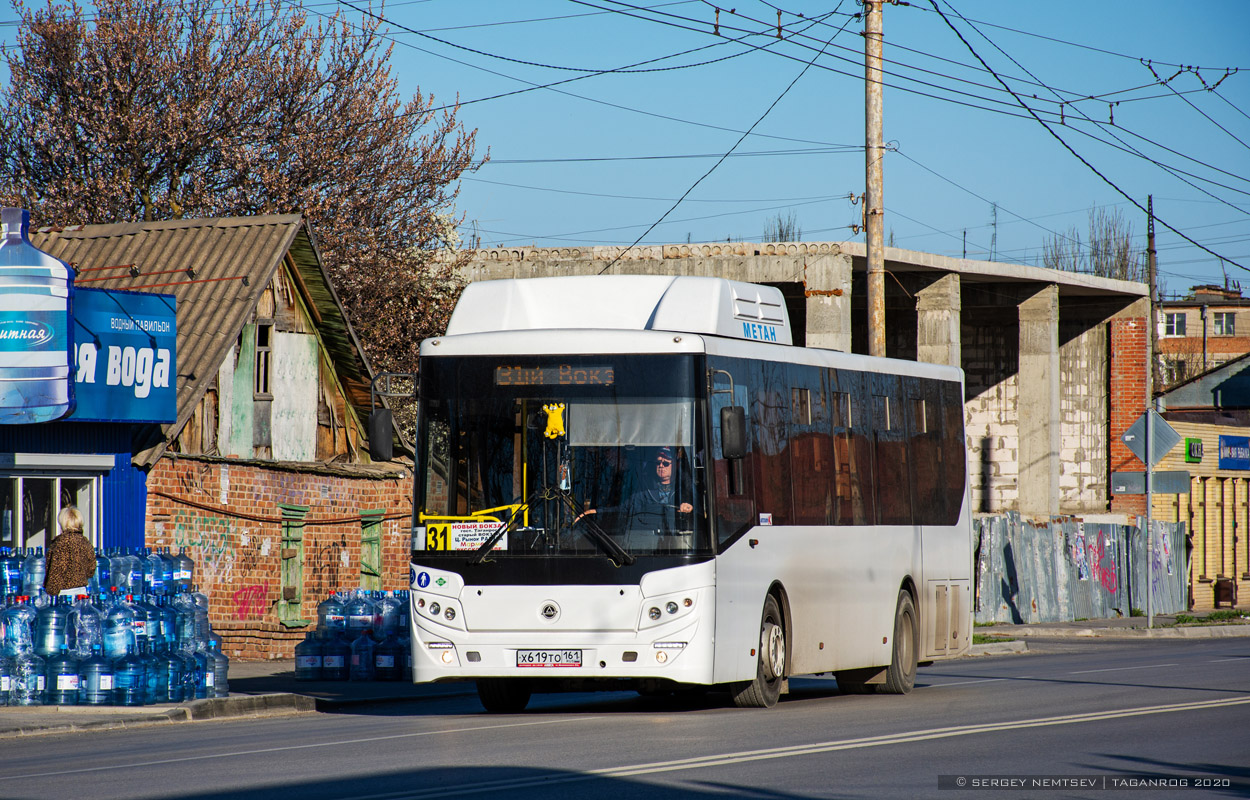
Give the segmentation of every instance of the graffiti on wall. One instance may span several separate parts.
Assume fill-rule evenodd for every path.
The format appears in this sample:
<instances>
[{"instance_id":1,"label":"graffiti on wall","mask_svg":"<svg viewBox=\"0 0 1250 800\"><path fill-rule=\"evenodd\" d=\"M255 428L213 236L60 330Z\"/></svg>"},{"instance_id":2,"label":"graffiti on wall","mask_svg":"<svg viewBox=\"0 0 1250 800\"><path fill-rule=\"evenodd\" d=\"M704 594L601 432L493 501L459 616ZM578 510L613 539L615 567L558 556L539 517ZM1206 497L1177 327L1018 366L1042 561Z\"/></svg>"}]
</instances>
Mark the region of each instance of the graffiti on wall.
<instances>
[{"instance_id":1,"label":"graffiti on wall","mask_svg":"<svg viewBox=\"0 0 1250 800\"><path fill-rule=\"evenodd\" d=\"M232 525L230 519L201 512L179 509L174 512L172 523L173 547L186 548L195 562L200 583L219 583L228 584L232 578L236 559L236 555L232 540Z\"/></svg>"},{"instance_id":2,"label":"graffiti on wall","mask_svg":"<svg viewBox=\"0 0 1250 800\"><path fill-rule=\"evenodd\" d=\"M268 609L268 605L266 601L269 585L268 581L262 583L245 586L233 593L234 609L237 620L255 619L263 617Z\"/></svg>"}]
</instances>

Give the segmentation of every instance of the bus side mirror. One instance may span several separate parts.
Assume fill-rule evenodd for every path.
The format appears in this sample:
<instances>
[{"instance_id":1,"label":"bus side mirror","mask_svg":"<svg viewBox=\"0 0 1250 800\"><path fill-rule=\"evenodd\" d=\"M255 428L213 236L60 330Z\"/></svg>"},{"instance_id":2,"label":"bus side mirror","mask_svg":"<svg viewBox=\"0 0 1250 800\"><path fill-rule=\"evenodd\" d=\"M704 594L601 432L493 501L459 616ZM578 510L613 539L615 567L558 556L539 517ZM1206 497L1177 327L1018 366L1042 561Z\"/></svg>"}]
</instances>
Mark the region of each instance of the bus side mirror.
<instances>
[{"instance_id":1,"label":"bus side mirror","mask_svg":"<svg viewBox=\"0 0 1250 800\"><path fill-rule=\"evenodd\" d=\"M370 458L376 462L385 462L393 459L393 442L394 432L392 411L388 408L377 408L370 413L367 423L367 430Z\"/></svg>"},{"instance_id":2,"label":"bus side mirror","mask_svg":"<svg viewBox=\"0 0 1250 800\"><path fill-rule=\"evenodd\" d=\"M740 406L730 406L720 409L720 427L722 456L727 459L742 459L746 453L746 440L745 409Z\"/></svg>"}]
</instances>

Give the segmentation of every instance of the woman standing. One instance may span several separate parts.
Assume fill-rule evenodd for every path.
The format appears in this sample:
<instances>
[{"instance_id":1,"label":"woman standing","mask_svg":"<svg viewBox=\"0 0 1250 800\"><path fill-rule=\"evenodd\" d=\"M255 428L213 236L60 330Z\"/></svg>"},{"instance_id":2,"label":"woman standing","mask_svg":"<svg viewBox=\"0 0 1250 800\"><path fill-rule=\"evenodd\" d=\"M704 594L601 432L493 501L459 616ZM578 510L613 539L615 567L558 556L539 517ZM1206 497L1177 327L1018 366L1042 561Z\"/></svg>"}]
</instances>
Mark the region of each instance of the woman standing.
<instances>
[{"instance_id":1,"label":"woman standing","mask_svg":"<svg viewBox=\"0 0 1250 800\"><path fill-rule=\"evenodd\" d=\"M58 522L61 532L49 545L46 562L45 591L50 595L62 595L73 596L86 593L87 584L96 570L96 560L92 545L83 534L83 520L80 512L74 505L63 507L58 516Z\"/></svg>"}]
</instances>

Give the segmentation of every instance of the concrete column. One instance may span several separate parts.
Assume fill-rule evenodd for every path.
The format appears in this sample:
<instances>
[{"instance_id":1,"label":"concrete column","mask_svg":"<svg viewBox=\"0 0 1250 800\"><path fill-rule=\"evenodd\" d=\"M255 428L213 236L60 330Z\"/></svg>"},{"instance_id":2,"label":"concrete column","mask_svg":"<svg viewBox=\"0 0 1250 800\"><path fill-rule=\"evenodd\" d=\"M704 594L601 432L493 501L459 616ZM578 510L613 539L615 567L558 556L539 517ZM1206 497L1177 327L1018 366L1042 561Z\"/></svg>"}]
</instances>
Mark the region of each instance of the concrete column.
<instances>
[{"instance_id":1,"label":"concrete column","mask_svg":"<svg viewBox=\"0 0 1250 800\"><path fill-rule=\"evenodd\" d=\"M1019 359L1017 405L1019 433L1019 511L1025 517L1049 517L1059 513L1059 490L1061 430L1058 328L1059 305L1057 285L1051 283L1019 304Z\"/></svg>"},{"instance_id":2,"label":"concrete column","mask_svg":"<svg viewBox=\"0 0 1250 800\"><path fill-rule=\"evenodd\" d=\"M808 347L828 349L851 352L851 282L852 260L849 254L831 255L822 255L807 261L803 274L806 299L806 343Z\"/></svg>"},{"instance_id":3,"label":"concrete column","mask_svg":"<svg viewBox=\"0 0 1250 800\"><path fill-rule=\"evenodd\" d=\"M960 277L958 273L948 273L917 293L916 307L917 313L917 361L958 367L962 366L960 329L961 313Z\"/></svg>"}]
</instances>

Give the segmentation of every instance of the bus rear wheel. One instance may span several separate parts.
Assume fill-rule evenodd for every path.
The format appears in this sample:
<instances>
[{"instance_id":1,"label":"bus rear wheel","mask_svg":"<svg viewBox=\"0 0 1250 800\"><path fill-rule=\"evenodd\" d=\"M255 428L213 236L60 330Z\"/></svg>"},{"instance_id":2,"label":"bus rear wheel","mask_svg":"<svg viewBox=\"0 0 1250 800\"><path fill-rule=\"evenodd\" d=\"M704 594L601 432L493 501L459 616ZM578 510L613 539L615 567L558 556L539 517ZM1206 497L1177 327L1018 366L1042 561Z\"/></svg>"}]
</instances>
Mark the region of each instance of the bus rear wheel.
<instances>
[{"instance_id":1,"label":"bus rear wheel","mask_svg":"<svg viewBox=\"0 0 1250 800\"><path fill-rule=\"evenodd\" d=\"M734 703L737 707L750 708L770 708L777 703L786 672L786 646L784 620L776 599L770 594L766 599L762 612L759 645L757 652L757 673L754 679L733 684L731 688Z\"/></svg>"},{"instance_id":2,"label":"bus rear wheel","mask_svg":"<svg viewBox=\"0 0 1250 800\"><path fill-rule=\"evenodd\" d=\"M887 668L885 684L878 686L878 692L890 694L907 694L914 686L918 663L918 637L914 604L910 593L904 590L900 592L897 602L891 665Z\"/></svg>"},{"instance_id":3,"label":"bus rear wheel","mask_svg":"<svg viewBox=\"0 0 1250 800\"><path fill-rule=\"evenodd\" d=\"M528 683L522 679L508 678L481 678L476 681L479 699L486 711L490 713L519 713L525 709L531 697L531 689Z\"/></svg>"}]
</instances>

